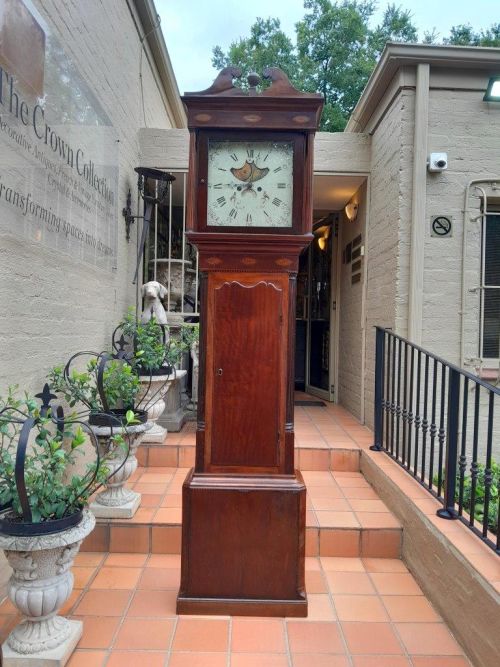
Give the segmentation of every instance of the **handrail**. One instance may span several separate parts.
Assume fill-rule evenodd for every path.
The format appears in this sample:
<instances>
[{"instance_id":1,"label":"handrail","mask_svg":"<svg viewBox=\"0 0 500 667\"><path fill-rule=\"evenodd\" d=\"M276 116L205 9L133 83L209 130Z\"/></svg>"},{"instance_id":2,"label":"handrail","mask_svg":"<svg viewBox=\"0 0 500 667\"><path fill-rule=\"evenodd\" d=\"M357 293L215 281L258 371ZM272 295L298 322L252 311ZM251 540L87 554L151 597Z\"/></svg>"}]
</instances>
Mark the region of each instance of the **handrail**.
<instances>
[{"instance_id":1,"label":"handrail","mask_svg":"<svg viewBox=\"0 0 500 667\"><path fill-rule=\"evenodd\" d=\"M383 451L390 456L444 505L436 513L443 519L460 520L486 544L500 555L500 477L493 458L493 440L495 429L495 405L497 418L500 413L500 388L494 386L387 329L376 327L376 346L374 424L375 441L372 450ZM500 433L500 422L496 427ZM469 394L474 396L469 402Z\"/></svg>"},{"instance_id":2,"label":"handrail","mask_svg":"<svg viewBox=\"0 0 500 667\"><path fill-rule=\"evenodd\" d=\"M445 365L449 368L457 371L462 375L481 385L485 388L492 391L496 394L500 396L500 387L492 385L470 372L446 360L416 344L393 332L389 329L385 329L377 326L376 329L381 329L391 334L392 337L407 343L411 345L414 349L439 362Z\"/></svg>"}]
</instances>

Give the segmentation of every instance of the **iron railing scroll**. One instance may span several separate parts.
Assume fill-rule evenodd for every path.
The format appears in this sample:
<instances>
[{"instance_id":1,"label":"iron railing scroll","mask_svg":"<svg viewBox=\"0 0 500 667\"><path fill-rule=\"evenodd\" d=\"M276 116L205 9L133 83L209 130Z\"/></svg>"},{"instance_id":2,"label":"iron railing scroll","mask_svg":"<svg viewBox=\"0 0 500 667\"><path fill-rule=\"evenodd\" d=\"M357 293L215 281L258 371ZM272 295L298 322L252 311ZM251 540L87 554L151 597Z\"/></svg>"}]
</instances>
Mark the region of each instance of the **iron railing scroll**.
<instances>
[{"instance_id":1,"label":"iron railing scroll","mask_svg":"<svg viewBox=\"0 0 500 667\"><path fill-rule=\"evenodd\" d=\"M431 353L387 329L376 327L375 397L374 404L374 451L384 451L444 505L436 512L440 518L461 521L488 546L500 554L500 387L495 386Z\"/></svg>"}]
</instances>

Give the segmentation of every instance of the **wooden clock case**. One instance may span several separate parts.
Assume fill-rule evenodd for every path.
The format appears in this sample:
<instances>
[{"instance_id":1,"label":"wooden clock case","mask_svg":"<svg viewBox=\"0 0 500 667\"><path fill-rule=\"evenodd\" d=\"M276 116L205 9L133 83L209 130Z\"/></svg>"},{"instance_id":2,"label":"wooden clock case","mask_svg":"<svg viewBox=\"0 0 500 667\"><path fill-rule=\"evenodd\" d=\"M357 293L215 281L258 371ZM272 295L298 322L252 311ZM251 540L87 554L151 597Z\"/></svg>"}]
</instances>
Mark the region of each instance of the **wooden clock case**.
<instances>
[{"instance_id":1,"label":"wooden clock case","mask_svg":"<svg viewBox=\"0 0 500 667\"><path fill-rule=\"evenodd\" d=\"M307 616L307 601L304 582L305 535L305 488L300 472L294 469L294 365L296 279L299 255L312 238L312 173L313 139L323 105L322 96L295 91L282 71L274 67L263 72L272 84L259 95L253 86L247 93L232 84L242 74L236 67L223 70L208 90L183 96L190 132L190 160L188 182L187 237L199 250L200 286L200 380L195 467L189 472L183 487L182 550L181 583L177 601L177 613L261 616ZM207 142L208 138L289 140L294 143L294 190L291 228L207 227Z\"/></svg>"}]
</instances>

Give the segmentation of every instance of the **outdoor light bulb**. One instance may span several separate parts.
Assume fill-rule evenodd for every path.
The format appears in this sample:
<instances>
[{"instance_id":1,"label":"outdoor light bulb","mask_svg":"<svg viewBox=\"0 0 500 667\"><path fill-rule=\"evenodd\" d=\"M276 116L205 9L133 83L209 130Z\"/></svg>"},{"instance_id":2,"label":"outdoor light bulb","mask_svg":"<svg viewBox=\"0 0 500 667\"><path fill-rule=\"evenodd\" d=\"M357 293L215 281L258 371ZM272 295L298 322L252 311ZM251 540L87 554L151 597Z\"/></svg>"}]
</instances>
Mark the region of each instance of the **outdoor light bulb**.
<instances>
[{"instance_id":1,"label":"outdoor light bulb","mask_svg":"<svg viewBox=\"0 0 500 667\"><path fill-rule=\"evenodd\" d=\"M489 80L486 92L483 98L484 101L495 102L500 102L500 77L496 76L491 78Z\"/></svg>"},{"instance_id":2,"label":"outdoor light bulb","mask_svg":"<svg viewBox=\"0 0 500 667\"><path fill-rule=\"evenodd\" d=\"M318 244L321 250L324 250L326 246L326 238L323 236L318 238Z\"/></svg>"}]
</instances>

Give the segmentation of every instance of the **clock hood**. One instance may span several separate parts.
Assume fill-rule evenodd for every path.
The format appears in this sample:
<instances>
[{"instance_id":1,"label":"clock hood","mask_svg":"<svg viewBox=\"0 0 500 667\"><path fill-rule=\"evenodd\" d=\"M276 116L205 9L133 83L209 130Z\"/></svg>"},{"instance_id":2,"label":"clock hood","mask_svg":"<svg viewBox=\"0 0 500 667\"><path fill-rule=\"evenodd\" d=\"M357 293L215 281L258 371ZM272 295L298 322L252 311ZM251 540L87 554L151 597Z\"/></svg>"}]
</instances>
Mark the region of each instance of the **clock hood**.
<instances>
[{"instance_id":1,"label":"clock hood","mask_svg":"<svg viewBox=\"0 0 500 667\"><path fill-rule=\"evenodd\" d=\"M267 68L263 73L263 78L271 81L271 85L258 94L255 88L260 79L255 73L248 76L250 89L246 90L234 85L234 79L241 79L241 70L236 67L227 67L221 71L210 87L202 91L185 93L182 100L186 109L189 129L210 128L246 128L305 131L309 133L317 131L324 102L323 96L317 93L307 93L299 91L293 87L285 73L279 68Z\"/></svg>"}]
</instances>

